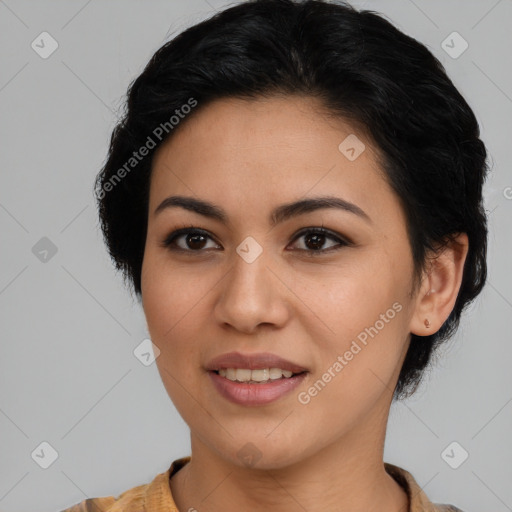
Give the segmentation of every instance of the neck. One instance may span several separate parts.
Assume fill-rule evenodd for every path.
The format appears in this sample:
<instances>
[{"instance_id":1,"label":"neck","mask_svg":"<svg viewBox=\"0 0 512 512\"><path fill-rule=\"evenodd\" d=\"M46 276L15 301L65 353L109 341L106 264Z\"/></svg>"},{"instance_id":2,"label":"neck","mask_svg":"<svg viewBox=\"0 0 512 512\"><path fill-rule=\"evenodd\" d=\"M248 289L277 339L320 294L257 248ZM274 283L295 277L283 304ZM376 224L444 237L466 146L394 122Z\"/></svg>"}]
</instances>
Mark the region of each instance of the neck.
<instances>
[{"instance_id":1,"label":"neck","mask_svg":"<svg viewBox=\"0 0 512 512\"><path fill-rule=\"evenodd\" d=\"M261 509L266 507L274 512L288 512L300 510L311 512L341 511L360 512L406 512L410 509L406 492L385 470L383 459L384 440L387 418L386 413L383 418L373 418L356 427L337 440L311 455L301 457L291 464L267 469L248 468L221 457L192 434L192 460L171 478L171 490L179 510L206 512L222 510L226 512Z\"/></svg>"}]
</instances>

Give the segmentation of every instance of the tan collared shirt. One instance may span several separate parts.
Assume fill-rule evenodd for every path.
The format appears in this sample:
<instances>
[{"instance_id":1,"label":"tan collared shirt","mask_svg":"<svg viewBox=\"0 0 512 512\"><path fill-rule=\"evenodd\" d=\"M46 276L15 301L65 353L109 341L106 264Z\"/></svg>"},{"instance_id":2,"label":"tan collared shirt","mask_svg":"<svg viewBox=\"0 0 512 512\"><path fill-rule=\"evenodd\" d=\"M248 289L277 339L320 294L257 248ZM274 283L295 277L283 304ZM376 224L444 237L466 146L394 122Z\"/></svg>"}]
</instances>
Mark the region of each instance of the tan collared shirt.
<instances>
[{"instance_id":1,"label":"tan collared shirt","mask_svg":"<svg viewBox=\"0 0 512 512\"><path fill-rule=\"evenodd\" d=\"M90 498L60 512L179 512L172 496L170 485L170 477L190 461L191 457L189 456L174 460L168 470L157 475L150 483L137 486L124 492L116 497L106 497ZM409 512L463 512L452 505L442 504L435 504L430 501L409 472L395 465L385 463L385 469L405 490L409 498Z\"/></svg>"}]
</instances>

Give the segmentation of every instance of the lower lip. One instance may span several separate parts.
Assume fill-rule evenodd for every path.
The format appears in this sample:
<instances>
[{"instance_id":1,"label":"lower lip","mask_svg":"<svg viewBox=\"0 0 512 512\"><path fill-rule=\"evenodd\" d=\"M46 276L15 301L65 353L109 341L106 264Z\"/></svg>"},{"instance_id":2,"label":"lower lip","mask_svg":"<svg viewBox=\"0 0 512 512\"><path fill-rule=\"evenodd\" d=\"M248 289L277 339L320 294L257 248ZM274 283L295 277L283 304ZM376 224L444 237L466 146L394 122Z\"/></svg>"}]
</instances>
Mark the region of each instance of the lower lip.
<instances>
[{"instance_id":1,"label":"lower lip","mask_svg":"<svg viewBox=\"0 0 512 512\"><path fill-rule=\"evenodd\" d=\"M265 383L248 383L234 382L212 371L208 372L216 388L222 396L232 402L240 405L253 406L264 405L277 400L293 390L302 382L306 375L306 372L297 375L289 378L283 378Z\"/></svg>"}]
</instances>

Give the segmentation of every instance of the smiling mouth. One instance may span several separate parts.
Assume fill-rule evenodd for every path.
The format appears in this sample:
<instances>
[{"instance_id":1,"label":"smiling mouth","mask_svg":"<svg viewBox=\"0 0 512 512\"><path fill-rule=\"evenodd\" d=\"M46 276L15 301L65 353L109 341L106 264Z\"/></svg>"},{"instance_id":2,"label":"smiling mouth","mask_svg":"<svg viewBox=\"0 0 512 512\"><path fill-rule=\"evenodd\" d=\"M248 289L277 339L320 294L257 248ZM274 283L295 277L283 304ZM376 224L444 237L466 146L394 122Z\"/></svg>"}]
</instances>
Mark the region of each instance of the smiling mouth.
<instances>
[{"instance_id":1,"label":"smiling mouth","mask_svg":"<svg viewBox=\"0 0 512 512\"><path fill-rule=\"evenodd\" d=\"M253 384L262 384L288 379L308 372L305 371L299 372L275 368L247 369L243 368L220 368L219 370L215 370L212 372L233 382Z\"/></svg>"},{"instance_id":2,"label":"smiling mouth","mask_svg":"<svg viewBox=\"0 0 512 512\"><path fill-rule=\"evenodd\" d=\"M248 369L240 368L222 368L209 370L208 374L215 389L227 400L240 406L264 406L288 395L307 378L308 371L301 371L294 373L290 370L283 370L275 367L271 368Z\"/></svg>"}]
</instances>

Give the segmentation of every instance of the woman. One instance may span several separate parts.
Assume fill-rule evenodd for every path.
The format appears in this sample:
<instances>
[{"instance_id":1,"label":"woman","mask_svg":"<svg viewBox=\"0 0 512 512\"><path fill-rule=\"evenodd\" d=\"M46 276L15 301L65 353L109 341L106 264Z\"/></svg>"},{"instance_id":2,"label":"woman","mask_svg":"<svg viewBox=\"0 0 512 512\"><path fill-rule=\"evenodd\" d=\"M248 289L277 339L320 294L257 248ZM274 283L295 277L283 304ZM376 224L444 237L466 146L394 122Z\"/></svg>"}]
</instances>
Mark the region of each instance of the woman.
<instances>
[{"instance_id":1,"label":"woman","mask_svg":"<svg viewBox=\"0 0 512 512\"><path fill-rule=\"evenodd\" d=\"M164 386L191 431L191 455L174 461L168 471L120 495L85 500L67 511L131 511L338 510L389 512L459 510L451 505L433 504L408 471L382 460L390 404L413 394L436 348L456 331L462 310L479 294L486 280L486 220L482 204L482 187L487 172L486 155L475 116L436 58L423 46L374 13L324 1L259 0L241 3L191 28L160 48L129 90L126 115L113 132L108 160L95 183L103 232L111 256L142 303Z\"/></svg>"}]
</instances>

